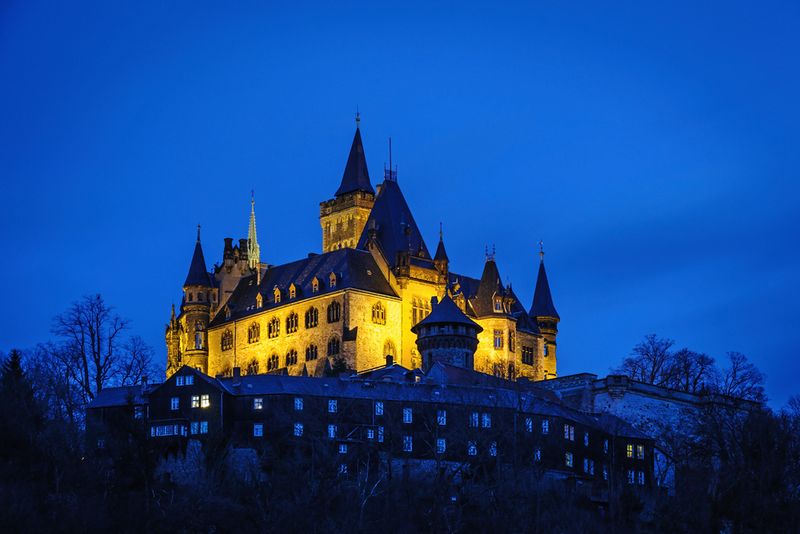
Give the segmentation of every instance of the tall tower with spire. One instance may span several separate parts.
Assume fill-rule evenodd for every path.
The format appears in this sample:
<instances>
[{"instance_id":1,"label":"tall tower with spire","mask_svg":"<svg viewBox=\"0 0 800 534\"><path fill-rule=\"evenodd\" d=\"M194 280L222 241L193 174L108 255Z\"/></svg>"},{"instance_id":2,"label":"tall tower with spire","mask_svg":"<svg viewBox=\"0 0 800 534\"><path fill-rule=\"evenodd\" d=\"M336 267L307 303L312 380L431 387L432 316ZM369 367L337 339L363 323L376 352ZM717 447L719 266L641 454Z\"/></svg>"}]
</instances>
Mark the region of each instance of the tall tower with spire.
<instances>
[{"instance_id":1,"label":"tall tower with spire","mask_svg":"<svg viewBox=\"0 0 800 534\"><path fill-rule=\"evenodd\" d=\"M375 192L370 181L360 130L360 116L356 114L356 130L340 185L333 198L320 204L320 222L322 230L322 253L344 248L355 248L358 242L375 201Z\"/></svg>"},{"instance_id":2,"label":"tall tower with spire","mask_svg":"<svg viewBox=\"0 0 800 534\"><path fill-rule=\"evenodd\" d=\"M258 268L260 261L260 248L257 240L255 208L254 192L251 192L251 210L249 222L247 242L247 246L248 264L251 270Z\"/></svg>"},{"instance_id":3,"label":"tall tower with spire","mask_svg":"<svg viewBox=\"0 0 800 534\"><path fill-rule=\"evenodd\" d=\"M555 377L556 363L556 339L558 332L558 325L560 317L554 305L544 264L544 255L543 244L540 240L539 245L540 261L533 300L529 313L530 318L535 321L541 333L543 339L541 363L545 379Z\"/></svg>"}]
</instances>

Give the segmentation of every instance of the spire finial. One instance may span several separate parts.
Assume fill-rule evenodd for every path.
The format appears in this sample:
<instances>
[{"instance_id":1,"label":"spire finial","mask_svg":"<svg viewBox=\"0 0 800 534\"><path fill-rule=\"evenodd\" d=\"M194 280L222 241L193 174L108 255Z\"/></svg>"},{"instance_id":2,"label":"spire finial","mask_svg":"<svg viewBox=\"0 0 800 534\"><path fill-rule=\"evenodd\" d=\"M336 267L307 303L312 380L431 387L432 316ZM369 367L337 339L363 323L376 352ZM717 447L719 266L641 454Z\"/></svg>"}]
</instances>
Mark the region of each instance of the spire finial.
<instances>
[{"instance_id":1,"label":"spire finial","mask_svg":"<svg viewBox=\"0 0 800 534\"><path fill-rule=\"evenodd\" d=\"M543 245L543 241L541 240L538 242L539 248L540 261L543 262L544 254Z\"/></svg>"},{"instance_id":2,"label":"spire finial","mask_svg":"<svg viewBox=\"0 0 800 534\"><path fill-rule=\"evenodd\" d=\"M201 226L199 223L197 226L197 241L199 244L200 240L200 234Z\"/></svg>"},{"instance_id":3,"label":"spire finial","mask_svg":"<svg viewBox=\"0 0 800 534\"><path fill-rule=\"evenodd\" d=\"M355 115L355 119L357 130L360 126L360 114L359 109L357 104L357 110Z\"/></svg>"},{"instance_id":4,"label":"spire finial","mask_svg":"<svg viewBox=\"0 0 800 534\"><path fill-rule=\"evenodd\" d=\"M254 189L251 189L251 206L254 206Z\"/></svg>"},{"instance_id":5,"label":"spire finial","mask_svg":"<svg viewBox=\"0 0 800 534\"><path fill-rule=\"evenodd\" d=\"M443 229L442 222L440 222L440 226L439 235L440 241L443 241Z\"/></svg>"},{"instance_id":6,"label":"spire finial","mask_svg":"<svg viewBox=\"0 0 800 534\"><path fill-rule=\"evenodd\" d=\"M485 260L488 261L489 259L488 245L485 245Z\"/></svg>"},{"instance_id":7,"label":"spire finial","mask_svg":"<svg viewBox=\"0 0 800 534\"><path fill-rule=\"evenodd\" d=\"M388 138L389 156L389 164L387 169L385 163L384 174L384 179L390 181L397 181L397 176L396 165L393 169L392 164L392 138L390 137Z\"/></svg>"}]
</instances>

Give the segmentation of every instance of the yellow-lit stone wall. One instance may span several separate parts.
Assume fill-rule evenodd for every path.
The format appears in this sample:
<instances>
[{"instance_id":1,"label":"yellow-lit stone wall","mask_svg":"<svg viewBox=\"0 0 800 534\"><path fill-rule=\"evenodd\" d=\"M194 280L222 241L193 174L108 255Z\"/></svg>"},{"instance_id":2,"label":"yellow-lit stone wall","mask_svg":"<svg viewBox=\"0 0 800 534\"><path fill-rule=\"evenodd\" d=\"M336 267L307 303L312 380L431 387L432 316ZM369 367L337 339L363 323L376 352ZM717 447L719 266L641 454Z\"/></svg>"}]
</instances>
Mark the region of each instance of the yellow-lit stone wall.
<instances>
[{"instance_id":1,"label":"yellow-lit stone wall","mask_svg":"<svg viewBox=\"0 0 800 534\"><path fill-rule=\"evenodd\" d=\"M358 327L355 349L357 355L355 368L358 372L386 365L387 346L394 347L395 352L392 356L397 360L397 355L401 349L401 303L399 299L375 295L359 291L348 291L346 297L348 301L347 312L347 321L350 328ZM381 303L385 310L386 324L378 324L372 321L372 310L377 301Z\"/></svg>"},{"instance_id":2,"label":"yellow-lit stone wall","mask_svg":"<svg viewBox=\"0 0 800 534\"><path fill-rule=\"evenodd\" d=\"M431 299L434 295L438 298L442 297L439 287L434 280L406 279L401 287L402 308L401 323L401 353L398 363L409 368L418 368L422 366L422 360L416 346L416 335L410 330L414 324L413 317L414 299L421 303L426 303L425 309L429 314L431 307ZM418 316L417 321L423 318Z\"/></svg>"},{"instance_id":3,"label":"yellow-lit stone wall","mask_svg":"<svg viewBox=\"0 0 800 534\"><path fill-rule=\"evenodd\" d=\"M362 233L374 202L374 194L363 192L353 192L337 199L333 199L320 204L320 223L322 231L322 249L323 253L342 248L355 248Z\"/></svg>"}]
</instances>

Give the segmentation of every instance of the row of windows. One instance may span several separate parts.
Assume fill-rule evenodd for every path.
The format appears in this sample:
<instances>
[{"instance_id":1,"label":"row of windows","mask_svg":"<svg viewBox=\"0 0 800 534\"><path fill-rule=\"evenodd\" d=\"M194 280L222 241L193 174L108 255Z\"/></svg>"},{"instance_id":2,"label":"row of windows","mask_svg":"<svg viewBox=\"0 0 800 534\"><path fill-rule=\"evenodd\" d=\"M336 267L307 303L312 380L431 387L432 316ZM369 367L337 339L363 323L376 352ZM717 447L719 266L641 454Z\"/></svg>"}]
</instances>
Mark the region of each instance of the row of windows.
<instances>
[{"instance_id":1,"label":"row of windows","mask_svg":"<svg viewBox=\"0 0 800 534\"><path fill-rule=\"evenodd\" d=\"M298 286L293 283L291 283L288 289L288 295L289 299L293 299L297 297L298 290ZM275 303L280 303L282 298L282 291L277 285L273 289L273 296ZM311 289L313 294L319 292L320 286L320 278L314 277L311 282ZM329 288L336 288L338 280L336 273L330 273L328 278Z\"/></svg>"},{"instance_id":2,"label":"row of windows","mask_svg":"<svg viewBox=\"0 0 800 534\"><path fill-rule=\"evenodd\" d=\"M188 375L184 376L177 376L176 379L176 386L193 385L194 383L194 376L192 375Z\"/></svg>"},{"instance_id":3,"label":"row of windows","mask_svg":"<svg viewBox=\"0 0 800 534\"><path fill-rule=\"evenodd\" d=\"M636 459L643 460L645 456L644 447L643 445L636 445L635 447L636 455ZM634 458L634 444L626 444L626 458Z\"/></svg>"},{"instance_id":4,"label":"row of windows","mask_svg":"<svg viewBox=\"0 0 800 534\"><path fill-rule=\"evenodd\" d=\"M327 344L327 356L336 356L340 353L341 343L337 337L332 337ZM266 371L269 372L275 371L281 368L280 363L280 357L276 354L271 354L266 361ZM305 361L313 361L317 359L319 351L316 345L312 344L305 348ZM285 367L291 366L297 364L298 360L298 352L294 349L290 349L285 356ZM260 369L258 361L254 359L246 366L247 375L258 374Z\"/></svg>"},{"instance_id":5,"label":"row of windows","mask_svg":"<svg viewBox=\"0 0 800 534\"><path fill-rule=\"evenodd\" d=\"M192 395L190 398L190 404L191 408L208 408L210 405L210 398L209 394L203 394L201 395ZM180 409L180 397L171 397L170 402L170 408L174 411Z\"/></svg>"},{"instance_id":6,"label":"row of windows","mask_svg":"<svg viewBox=\"0 0 800 534\"><path fill-rule=\"evenodd\" d=\"M327 306L327 319L328 323L334 323L340 321L341 317L341 304L335 300ZM315 307L310 307L305 314L305 329L315 328L319 323L319 310ZM281 321L276 317L272 317L267 324L267 335L269 339L274 339L280 335ZM297 313L291 312L285 320L285 326L287 334L296 333L299 325L299 318ZM248 343L252 344L260 341L260 324L256 321L251 324L248 328ZM222 350L227 350L233 347L233 334L229 329L222 334L221 345Z\"/></svg>"}]
</instances>

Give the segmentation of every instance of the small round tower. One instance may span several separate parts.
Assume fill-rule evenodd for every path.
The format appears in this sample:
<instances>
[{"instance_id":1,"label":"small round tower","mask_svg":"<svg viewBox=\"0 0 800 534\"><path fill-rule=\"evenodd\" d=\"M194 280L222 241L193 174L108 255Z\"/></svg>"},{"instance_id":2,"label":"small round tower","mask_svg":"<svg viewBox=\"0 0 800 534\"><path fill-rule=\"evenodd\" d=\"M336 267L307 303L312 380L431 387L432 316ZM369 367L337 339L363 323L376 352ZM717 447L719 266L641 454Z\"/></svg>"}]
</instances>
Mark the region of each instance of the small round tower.
<instances>
[{"instance_id":1,"label":"small round tower","mask_svg":"<svg viewBox=\"0 0 800 534\"><path fill-rule=\"evenodd\" d=\"M410 329L418 336L416 342L418 351L422 356L422 368L425 373L437 362L474 369L474 356L478 343L478 334L483 330L480 326L465 315L446 293L441 302L437 302L436 296L432 300L432 309L430 314Z\"/></svg>"}]
</instances>

